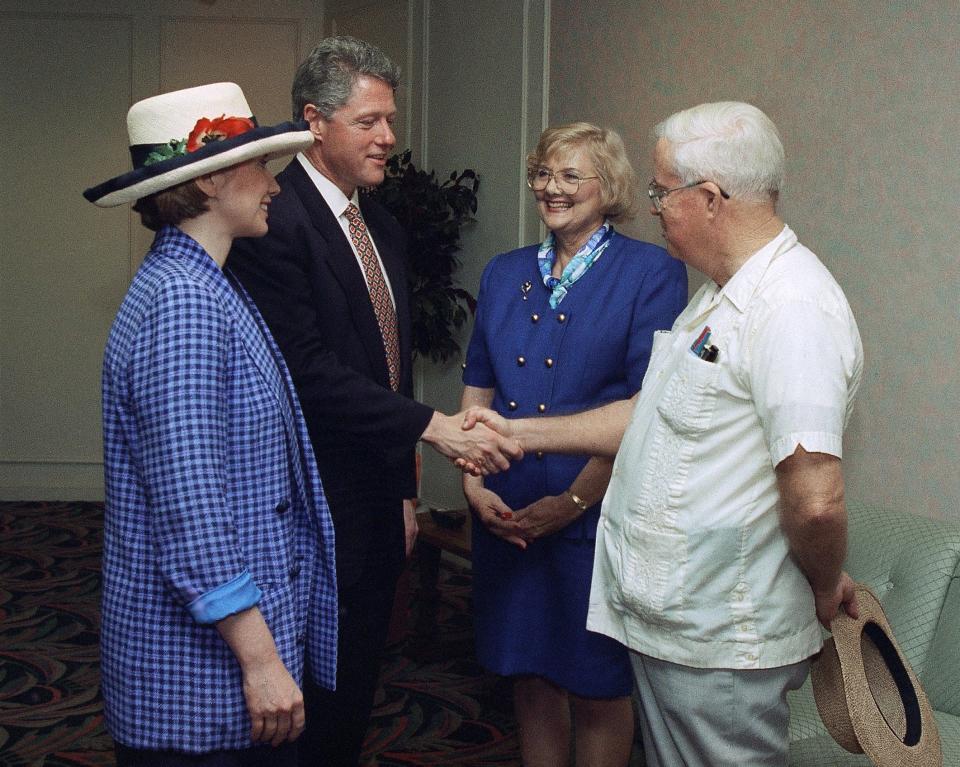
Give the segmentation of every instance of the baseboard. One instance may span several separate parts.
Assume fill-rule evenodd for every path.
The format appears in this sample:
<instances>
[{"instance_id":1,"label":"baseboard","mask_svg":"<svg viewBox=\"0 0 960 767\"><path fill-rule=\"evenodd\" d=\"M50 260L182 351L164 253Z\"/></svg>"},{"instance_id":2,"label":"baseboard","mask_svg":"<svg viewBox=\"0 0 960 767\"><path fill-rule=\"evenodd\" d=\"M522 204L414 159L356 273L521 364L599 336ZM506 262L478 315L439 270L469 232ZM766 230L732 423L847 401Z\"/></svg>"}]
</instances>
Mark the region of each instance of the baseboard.
<instances>
[{"instance_id":1,"label":"baseboard","mask_svg":"<svg viewBox=\"0 0 960 767\"><path fill-rule=\"evenodd\" d=\"M97 462L81 463L72 463L13 461L0 461L0 499L19 501L27 500L48 501L54 500L81 501L102 501L104 496L102 463Z\"/></svg>"},{"instance_id":2,"label":"baseboard","mask_svg":"<svg viewBox=\"0 0 960 767\"><path fill-rule=\"evenodd\" d=\"M0 485L0 501L95 501L102 502L104 498L103 487L83 487L79 486L69 487L6 486Z\"/></svg>"}]
</instances>

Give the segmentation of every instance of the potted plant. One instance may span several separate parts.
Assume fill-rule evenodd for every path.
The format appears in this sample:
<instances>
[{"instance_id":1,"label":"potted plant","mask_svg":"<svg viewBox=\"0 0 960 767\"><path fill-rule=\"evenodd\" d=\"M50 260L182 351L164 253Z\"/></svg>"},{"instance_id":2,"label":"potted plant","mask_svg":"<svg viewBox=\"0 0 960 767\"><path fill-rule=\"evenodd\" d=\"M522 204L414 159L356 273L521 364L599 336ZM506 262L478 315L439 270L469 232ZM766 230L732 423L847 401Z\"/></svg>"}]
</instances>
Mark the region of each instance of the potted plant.
<instances>
[{"instance_id":1,"label":"potted plant","mask_svg":"<svg viewBox=\"0 0 960 767\"><path fill-rule=\"evenodd\" d=\"M461 352L454 334L465 322L468 310L474 313L477 302L472 295L454 282L453 275L459 266L460 232L464 225L475 220L479 177L472 169L454 172L441 184L434 173L418 169L411 161L411 150L388 158L384 183L366 192L390 211L407 233L408 273L411 290L412 342L415 355L444 363Z\"/></svg>"}]
</instances>

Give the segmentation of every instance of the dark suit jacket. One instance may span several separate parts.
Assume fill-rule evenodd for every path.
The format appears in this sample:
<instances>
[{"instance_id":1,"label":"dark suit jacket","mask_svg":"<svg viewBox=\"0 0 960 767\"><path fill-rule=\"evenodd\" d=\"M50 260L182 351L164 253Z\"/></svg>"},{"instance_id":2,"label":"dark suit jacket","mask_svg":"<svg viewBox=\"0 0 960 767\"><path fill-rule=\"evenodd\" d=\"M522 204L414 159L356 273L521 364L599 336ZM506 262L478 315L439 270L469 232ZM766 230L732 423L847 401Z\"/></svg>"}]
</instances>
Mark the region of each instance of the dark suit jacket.
<instances>
[{"instance_id":1,"label":"dark suit jacket","mask_svg":"<svg viewBox=\"0 0 960 767\"><path fill-rule=\"evenodd\" d=\"M342 587L356 580L364 561L394 555L398 539L402 550L402 498L416 496L414 447L434 411L412 400L411 341L408 286L405 265L405 238L400 227L384 208L361 196L361 211L387 271L396 302L402 367L400 393L391 392L382 338L360 267L341 226L296 158L276 177L282 189L269 208L269 232L264 238L236 240L227 262L254 299L284 355L301 401L335 526L337 567Z\"/></svg>"}]
</instances>

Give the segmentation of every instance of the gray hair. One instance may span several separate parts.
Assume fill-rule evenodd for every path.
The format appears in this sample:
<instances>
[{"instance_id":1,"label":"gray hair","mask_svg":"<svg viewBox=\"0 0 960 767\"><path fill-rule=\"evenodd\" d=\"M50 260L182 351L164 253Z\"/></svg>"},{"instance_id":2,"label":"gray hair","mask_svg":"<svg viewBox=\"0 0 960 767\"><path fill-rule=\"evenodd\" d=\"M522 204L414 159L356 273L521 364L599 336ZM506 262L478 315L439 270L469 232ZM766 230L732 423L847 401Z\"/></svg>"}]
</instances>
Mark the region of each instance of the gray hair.
<instances>
[{"instance_id":1,"label":"gray hair","mask_svg":"<svg viewBox=\"0 0 960 767\"><path fill-rule=\"evenodd\" d=\"M674 114L653 128L655 137L667 141L673 152L673 170L683 184L706 180L713 181L732 197L757 201L776 200L784 179L785 154L777 128L761 110L744 102L717 102L702 104Z\"/></svg>"},{"instance_id":2,"label":"gray hair","mask_svg":"<svg viewBox=\"0 0 960 767\"><path fill-rule=\"evenodd\" d=\"M384 81L395 91L400 83L400 69L379 48L359 39L347 36L323 38L296 71L291 91L293 120L303 119L303 109L309 103L314 104L321 115L328 119L349 100L354 84L359 76L368 76Z\"/></svg>"}]
</instances>

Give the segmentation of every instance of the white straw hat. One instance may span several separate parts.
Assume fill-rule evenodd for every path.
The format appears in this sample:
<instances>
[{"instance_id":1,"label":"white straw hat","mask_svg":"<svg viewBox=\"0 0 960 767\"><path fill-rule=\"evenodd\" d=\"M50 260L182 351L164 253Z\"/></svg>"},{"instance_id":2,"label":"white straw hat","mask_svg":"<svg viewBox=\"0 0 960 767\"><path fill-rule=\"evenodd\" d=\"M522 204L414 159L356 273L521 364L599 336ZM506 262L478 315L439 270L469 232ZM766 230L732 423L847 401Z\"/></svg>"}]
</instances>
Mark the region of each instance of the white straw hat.
<instances>
[{"instance_id":1,"label":"white straw hat","mask_svg":"<svg viewBox=\"0 0 960 767\"><path fill-rule=\"evenodd\" d=\"M209 173L262 156L274 157L293 154L310 146L314 140L305 122L288 122L273 126L258 126L239 86L233 83L216 83L172 92L148 98L133 105L126 116L133 170L84 191L85 198L101 207L111 207L139 199Z\"/></svg>"}]
</instances>

